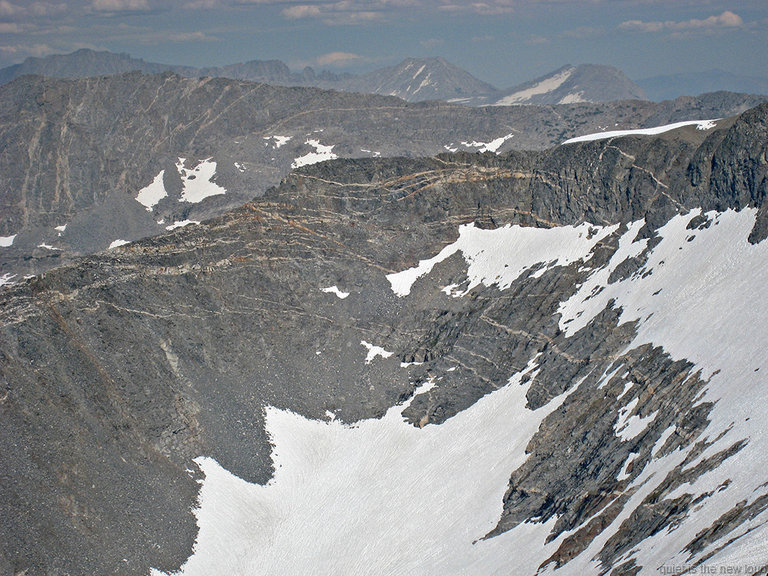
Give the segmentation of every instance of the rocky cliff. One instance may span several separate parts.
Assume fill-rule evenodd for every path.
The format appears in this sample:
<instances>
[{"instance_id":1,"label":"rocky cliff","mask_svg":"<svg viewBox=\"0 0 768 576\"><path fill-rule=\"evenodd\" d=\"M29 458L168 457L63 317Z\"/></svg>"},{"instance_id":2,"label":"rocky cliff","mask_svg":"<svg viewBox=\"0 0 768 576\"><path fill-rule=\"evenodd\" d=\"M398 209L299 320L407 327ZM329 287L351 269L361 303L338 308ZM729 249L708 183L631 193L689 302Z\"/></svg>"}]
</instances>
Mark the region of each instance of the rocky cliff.
<instances>
[{"instance_id":1,"label":"rocky cliff","mask_svg":"<svg viewBox=\"0 0 768 576\"><path fill-rule=\"evenodd\" d=\"M441 103L410 104L395 98L275 86L223 79L187 79L169 74L149 75L134 74L66 81L27 76L0 87L0 196L4 218L0 224L0 279L8 283L119 244L166 232L170 228L216 216L262 194L296 167L336 157L430 156L450 150L506 152L511 149L544 149L570 137L611 128L636 128L674 121L732 116L760 100L726 93L659 104L631 101L622 103L473 109Z\"/></svg>"},{"instance_id":2,"label":"rocky cliff","mask_svg":"<svg viewBox=\"0 0 768 576\"><path fill-rule=\"evenodd\" d=\"M705 130L690 126L655 136L617 138L532 152L448 154L429 159L347 159L299 168L263 196L209 221L121 247L45 273L3 291L0 357L0 567L9 574L147 574L149 570L212 573L205 563L236 573L297 573L312 565L351 574L360 558L377 573L479 573L559 567L567 573L635 574L674 566L765 566L766 492L764 473L765 436L760 412L765 396L765 305L755 288L765 280L768 107L764 105ZM263 490L290 488L274 502L253 487L271 480ZM340 477L349 481L339 493L326 494ZM469 474L471 479L458 490L452 482ZM477 482L496 478L486 494ZM330 481L306 485L314 476Z\"/></svg>"}]
</instances>

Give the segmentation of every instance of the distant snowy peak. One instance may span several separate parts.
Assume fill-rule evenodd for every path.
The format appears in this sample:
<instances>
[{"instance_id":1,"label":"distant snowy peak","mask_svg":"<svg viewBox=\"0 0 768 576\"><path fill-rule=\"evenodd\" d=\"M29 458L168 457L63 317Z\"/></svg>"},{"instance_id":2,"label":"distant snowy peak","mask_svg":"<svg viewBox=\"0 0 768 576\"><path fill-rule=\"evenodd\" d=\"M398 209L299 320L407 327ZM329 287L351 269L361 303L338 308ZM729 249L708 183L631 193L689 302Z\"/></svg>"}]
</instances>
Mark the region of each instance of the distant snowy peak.
<instances>
[{"instance_id":1,"label":"distant snowy peak","mask_svg":"<svg viewBox=\"0 0 768 576\"><path fill-rule=\"evenodd\" d=\"M619 70L609 66L584 64L576 66L567 65L551 73L507 90L496 97L494 104L498 106L531 104L542 105L567 104L582 102L601 102L631 99L647 99L642 89Z\"/></svg>"},{"instance_id":2,"label":"distant snowy peak","mask_svg":"<svg viewBox=\"0 0 768 576\"><path fill-rule=\"evenodd\" d=\"M408 101L438 100L456 100L469 99L486 96L497 91L494 87L476 78L466 71L440 58L428 58L424 59L408 58L396 66L379 69L350 81L348 90L395 96Z\"/></svg>"}]
</instances>

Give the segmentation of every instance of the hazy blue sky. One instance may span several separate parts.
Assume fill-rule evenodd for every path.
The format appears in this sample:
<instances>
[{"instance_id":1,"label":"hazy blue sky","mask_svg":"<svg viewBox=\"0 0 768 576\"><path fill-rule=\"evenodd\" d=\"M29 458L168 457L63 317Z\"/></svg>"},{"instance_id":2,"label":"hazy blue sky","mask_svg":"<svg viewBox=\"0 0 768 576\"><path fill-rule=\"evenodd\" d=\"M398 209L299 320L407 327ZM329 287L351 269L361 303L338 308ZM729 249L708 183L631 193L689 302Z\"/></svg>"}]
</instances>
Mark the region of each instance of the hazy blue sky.
<instances>
[{"instance_id":1,"label":"hazy blue sky","mask_svg":"<svg viewBox=\"0 0 768 576\"><path fill-rule=\"evenodd\" d=\"M768 78L768 0L535 0L481 0L469 3L452 0L340 0L336 1L238 0L0 0L0 67L21 61L26 57L69 52L82 47L122 52L151 61L195 65L219 65L255 59L280 59L296 70L308 65L321 69L358 72L396 63L406 57L441 56L499 87L506 87L553 70L565 64L594 63L618 66L634 79L663 74L719 68L741 74Z\"/></svg>"}]
</instances>

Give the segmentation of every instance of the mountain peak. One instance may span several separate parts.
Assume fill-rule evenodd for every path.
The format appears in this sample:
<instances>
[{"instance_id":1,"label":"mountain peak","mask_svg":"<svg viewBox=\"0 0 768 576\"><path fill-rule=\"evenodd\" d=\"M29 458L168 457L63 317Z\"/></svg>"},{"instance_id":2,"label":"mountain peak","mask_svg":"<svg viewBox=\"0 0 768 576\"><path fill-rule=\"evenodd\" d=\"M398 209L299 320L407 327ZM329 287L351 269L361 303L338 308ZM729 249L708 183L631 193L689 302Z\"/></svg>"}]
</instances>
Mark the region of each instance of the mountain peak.
<instances>
[{"instance_id":1,"label":"mountain peak","mask_svg":"<svg viewBox=\"0 0 768 576\"><path fill-rule=\"evenodd\" d=\"M496 101L495 105L507 105L530 104L547 105L586 102L598 102L633 99L647 99L642 89L625 75L622 71L612 66L591 64L582 64L574 66L569 64L547 74L504 91Z\"/></svg>"},{"instance_id":2,"label":"mountain peak","mask_svg":"<svg viewBox=\"0 0 768 576\"><path fill-rule=\"evenodd\" d=\"M409 101L436 100L461 101L488 95L498 91L495 87L478 79L465 70L439 57L407 58L395 66L379 69L355 79L351 84L354 91L367 92L396 96Z\"/></svg>"}]
</instances>

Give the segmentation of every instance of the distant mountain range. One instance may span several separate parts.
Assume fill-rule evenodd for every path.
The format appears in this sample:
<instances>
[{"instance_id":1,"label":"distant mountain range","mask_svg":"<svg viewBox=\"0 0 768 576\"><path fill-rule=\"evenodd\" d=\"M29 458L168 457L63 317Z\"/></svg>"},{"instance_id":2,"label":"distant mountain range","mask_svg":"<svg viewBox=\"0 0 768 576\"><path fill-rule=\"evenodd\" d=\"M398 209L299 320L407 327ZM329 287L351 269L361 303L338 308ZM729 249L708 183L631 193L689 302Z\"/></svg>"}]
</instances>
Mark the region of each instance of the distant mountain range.
<instances>
[{"instance_id":1,"label":"distant mountain range","mask_svg":"<svg viewBox=\"0 0 768 576\"><path fill-rule=\"evenodd\" d=\"M734 74L719 70L653 77L634 82L619 69L609 66L589 64L567 65L545 75L507 89L500 89L475 77L465 70L440 58L409 58L394 66L380 68L364 74L338 74L306 67L300 72L294 72L281 60L257 60L217 67L198 67L156 63L134 58L127 54L81 49L69 54L53 55L41 58L30 57L21 63L0 69L0 85L23 75L39 75L58 78L76 78L120 74L137 70L148 74L171 72L187 77L219 77L285 86L300 86L398 97L409 102L441 100L475 106L536 104L547 105L583 102L603 102L634 99L659 101L723 90L754 94L768 94L768 79Z\"/></svg>"},{"instance_id":2,"label":"distant mountain range","mask_svg":"<svg viewBox=\"0 0 768 576\"><path fill-rule=\"evenodd\" d=\"M722 70L714 69L709 71L658 76L642 79L637 82L650 99L657 101L676 98L683 95L696 95L719 90L755 94L768 94L768 78L735 74Z\"/></svg>"},{"instance_id":3,"label":"distant mountain range","mask_svg":"<svg viewBox=\"0 0 768 576\"><path fill-rule=\"evenodd\" d=\"M0 69L0 83L6 83L22 75L39 75L62 78L72 78L119 74L137 70L149 74L169 71L187 77L220 77L287 86L301 86L399 97L407 101L444 100L471 105L547 104L645 99L644 91L615 67L592 65L566 66L544 76L508 89L499 89L476 78L468 72L440 58L409 58L397 65L378 69L362 75L338 74L326 71L317 72L308 66L300 72L292 72L284 62L277 60L257 60L220 67L199 68L155 63L133 58L129 55L83 49L69 54L27 59L23 63Z\"/></svg>"}]
</instances>

